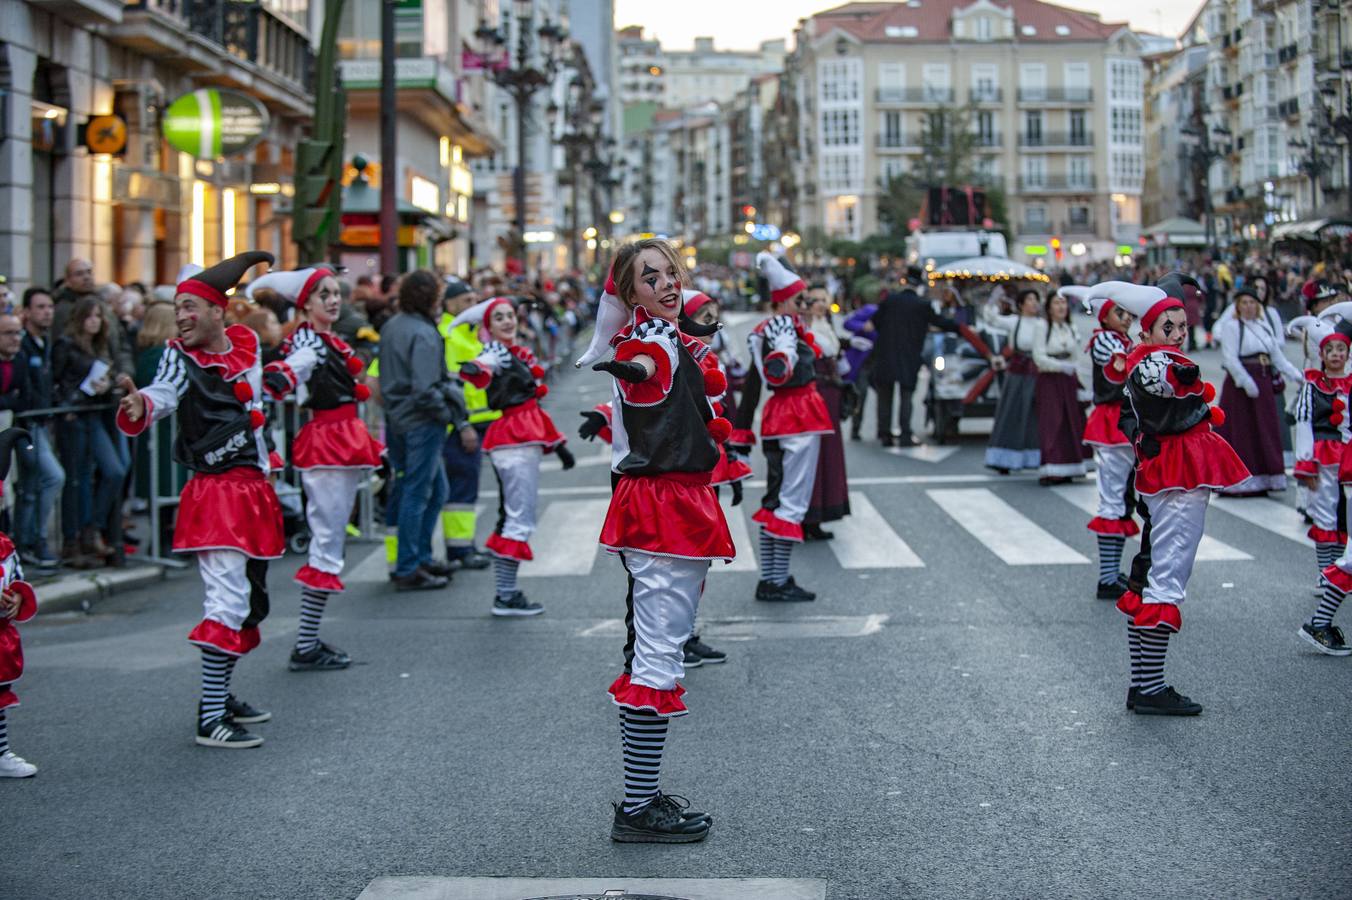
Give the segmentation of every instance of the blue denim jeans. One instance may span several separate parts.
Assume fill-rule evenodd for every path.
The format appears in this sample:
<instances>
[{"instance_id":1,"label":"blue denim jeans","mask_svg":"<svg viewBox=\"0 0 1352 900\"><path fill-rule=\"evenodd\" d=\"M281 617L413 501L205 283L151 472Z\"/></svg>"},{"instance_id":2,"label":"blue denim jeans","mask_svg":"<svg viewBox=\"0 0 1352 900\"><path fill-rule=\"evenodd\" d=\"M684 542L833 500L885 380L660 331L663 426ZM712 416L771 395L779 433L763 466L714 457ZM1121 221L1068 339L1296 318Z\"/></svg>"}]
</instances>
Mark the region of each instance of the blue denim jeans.
<instances>
[{"instance_id":1,"label":"blue denim jeans","mask_svg":"<svg viewBox=\"0 0 1352 900\"><path fill-rule=\"evenodd\" d=\"M419 566L432 561L432 537L439 520L441 507L446 501L448 485L441 453L446 432L444 426L424 426L402 433L396 443L401 445L400 459L392 459L396 472L398 539L398 552L395 570L396 577L405 577L412 574Z\"/></svg>"},{"instance_id":2,"label":"blue denim jeans","mask_svg":"<svg viewBox=\"0 0 1352 900\"><path fill-rule=\"evenodd\" d=\"M129 456L125 442L111 432L103 412L77 413L72 420L60 419L57 425L57 434L62 461L68 476L63 496L62 517L62 530L65 540L74 540L84 527L106 528L115 506L120 498L129 465Z\"/></svg>"},{"instance_id":3,"label":"blue denim jeans","mask_svg":"<svg viewBox=\"0 0 1352 900\"><path fill-rule=\"evenodd\" d=\"M57 458L48 424L26 424L32 440L32 449L21 449L18 453L19 476L17 488L15 530L16 543L21 551L42 555L50 551L47 542L47 526L65 481L65 472Z\"/></svg>"}]
</instances>

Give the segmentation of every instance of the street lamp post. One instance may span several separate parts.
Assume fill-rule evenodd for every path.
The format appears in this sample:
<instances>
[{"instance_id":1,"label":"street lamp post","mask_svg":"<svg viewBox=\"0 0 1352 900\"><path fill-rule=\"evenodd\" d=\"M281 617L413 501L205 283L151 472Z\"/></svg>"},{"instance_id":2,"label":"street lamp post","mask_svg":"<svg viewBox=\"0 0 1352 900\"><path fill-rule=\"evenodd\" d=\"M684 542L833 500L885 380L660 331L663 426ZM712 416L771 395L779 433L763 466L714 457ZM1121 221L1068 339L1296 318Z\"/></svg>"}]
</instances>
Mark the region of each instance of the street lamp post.
<instances>
[{"instance_id":1,"label":"street lamp post","mask_svg":"<svg viewBox=\"0 0 1352 900\"><path fill-rule=\"evenodd\" d=\"M560 65L559 51L567 38L567 31L547 20L538 30L534 30L534 3L530 0L514 0L513 7L517 28L516 56L513 62L511 50L507 50L486 68L493 82L508 92L515 103L517 139L517 161L513 171L514 223L516 234L512 249L524 263L524 239L527 228L526 190L527 134L531 104L535 94L552 83ZM475 35L485 47L484 57L494 56L494 50L506 47L511 35L491 26L484 22L475 30ZM540 41L541 59L537 62L533 53L534 39L537 34Z\"/></svg>"},{"instance_id":2,"label":"street lamp post","mask_svg":"<svg viewBox=\"0 0 1352 900\"><path fill-rule=\"evenodd\" d=\"M1205 216L1206 240L1209 251L1214 251L1216 241L1214 221L1214 204L1212 199L1210 171L1213 163L1227 154L1211 143L1211 134L1228 138L1232 133L1227 129L1218 126L1208 129L1204 123L1199 127L1189 126L1181 129L1181 134L1189 139L1195 164L1202 168L1203 193Z\"/></svg>"}]
</instances>

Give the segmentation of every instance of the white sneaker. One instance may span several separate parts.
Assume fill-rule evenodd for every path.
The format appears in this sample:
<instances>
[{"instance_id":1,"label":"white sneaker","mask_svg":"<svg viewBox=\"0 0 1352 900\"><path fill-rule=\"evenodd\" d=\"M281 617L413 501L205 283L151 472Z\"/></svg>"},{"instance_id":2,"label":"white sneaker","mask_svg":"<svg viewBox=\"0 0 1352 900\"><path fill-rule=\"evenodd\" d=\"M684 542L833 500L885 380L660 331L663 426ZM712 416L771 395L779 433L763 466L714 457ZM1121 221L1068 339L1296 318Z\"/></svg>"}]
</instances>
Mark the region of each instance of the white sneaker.
<instances>
[{"instance_id":1,"label":"white sneaker","mask_svg":"<svg viewBox=\"0 0 1352 900\"><path fill-rule=\"evenodd\" d=\"M26 778L35 775L37 771L37 767L11 752L7 752L0 756L0 777L19 778Z\"/></svg>"}]
</instances>

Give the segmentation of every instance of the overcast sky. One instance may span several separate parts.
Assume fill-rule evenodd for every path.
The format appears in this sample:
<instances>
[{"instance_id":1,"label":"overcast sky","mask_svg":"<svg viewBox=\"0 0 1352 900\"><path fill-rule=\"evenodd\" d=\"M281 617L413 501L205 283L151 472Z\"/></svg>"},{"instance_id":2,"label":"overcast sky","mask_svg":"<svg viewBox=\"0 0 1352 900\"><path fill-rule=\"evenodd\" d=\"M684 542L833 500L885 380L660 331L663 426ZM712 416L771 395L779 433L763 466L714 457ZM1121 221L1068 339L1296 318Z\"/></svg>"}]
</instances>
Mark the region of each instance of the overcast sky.
<instances>
[{"instance_id":1,"label":"overcast sky","mask_svg":"<svg viewBox=\"0 0 1352 900\"><path fill-rule=\"evenodd\" d=\"M714 36L717 49L754 49L761 41L782 37L789 40L798 19L843 4L829 0L669 0L655 3L651 0L615 0L615 23L617 28L640 23L668 49L689 49L695 36ZM1202 0L1064 0L1056 5L1098 12L1105 21L1128 21L1135 29L1175 36L1188 24Z\"/></svg>"}]
</instances>

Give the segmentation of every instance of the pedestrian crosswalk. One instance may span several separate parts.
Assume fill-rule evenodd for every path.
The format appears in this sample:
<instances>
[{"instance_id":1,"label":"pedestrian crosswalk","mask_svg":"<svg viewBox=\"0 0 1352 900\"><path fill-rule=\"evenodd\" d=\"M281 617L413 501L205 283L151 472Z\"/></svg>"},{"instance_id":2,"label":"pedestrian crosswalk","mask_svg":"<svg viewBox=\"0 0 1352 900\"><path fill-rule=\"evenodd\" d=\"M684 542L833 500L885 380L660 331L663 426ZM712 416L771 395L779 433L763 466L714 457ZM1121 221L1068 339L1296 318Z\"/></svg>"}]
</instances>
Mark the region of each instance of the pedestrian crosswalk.
<instances>
[{"instance_id":1,"label":"pedestrian crosswalk","mask_svg":"<svg viewBox=\"0 0 1352 900\"><path fill-rule=\"evenodd\" d=\"M1027 508L1027 487L979 486L955 478L946 486L925 487L927 480L916 483L930 504L911 496L898 513L878 499L889 485L859 484L850 494L851 516L828 525L835 538L803 553L828 553L843 570L901 570L949 564L955 545L973 565L1044 566L1089 565L1095 557L1093 537L1084 527L1097 508L1097 489L1093 483L1058 486L1042 494L1035 507ZM521 567L521 578L585 577L604 569L611 557L596 545L610 500L592 488L569 488L543 496L539 525L531 541L535 559ZM1288 556L1310 546L1300 514L1277 499L1216 498L1209 512L1207 530L1223 533L1230 543L1207 533L1198 549L1197 562L1238 562ZM754 486L746 491L746 502L734 508L726 491L719 498L738 554L733 564L713 564L710 576L758 572L756 525L750 518L757 508L758 492ZM383 548L360 560L349 560L348 582L384 581L387 568ZM481 524L492 523L491 511L484 508Z\"/></svg>"}]
</instances>

